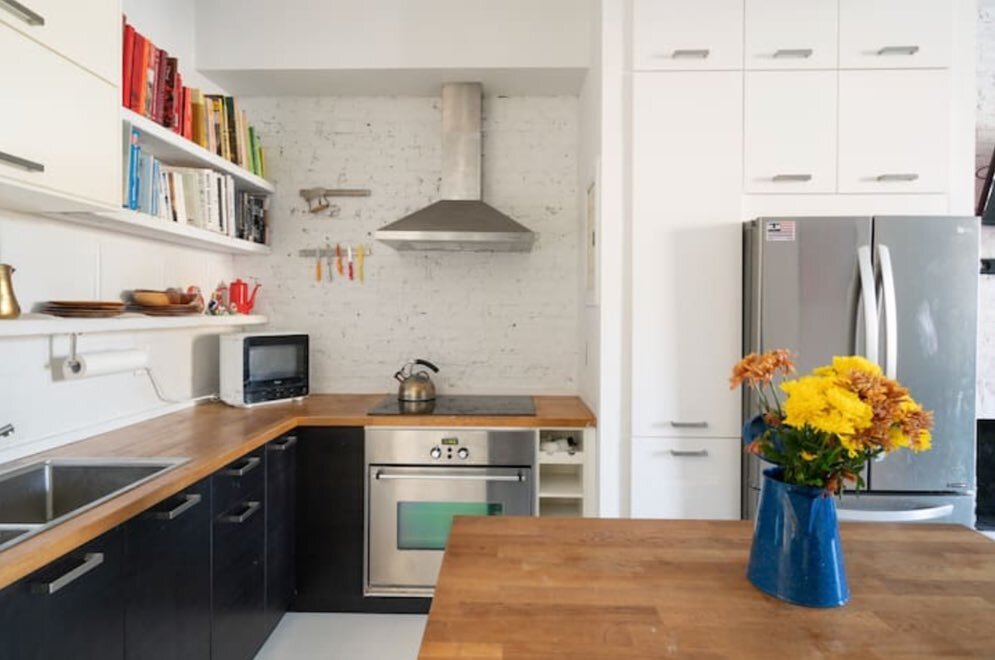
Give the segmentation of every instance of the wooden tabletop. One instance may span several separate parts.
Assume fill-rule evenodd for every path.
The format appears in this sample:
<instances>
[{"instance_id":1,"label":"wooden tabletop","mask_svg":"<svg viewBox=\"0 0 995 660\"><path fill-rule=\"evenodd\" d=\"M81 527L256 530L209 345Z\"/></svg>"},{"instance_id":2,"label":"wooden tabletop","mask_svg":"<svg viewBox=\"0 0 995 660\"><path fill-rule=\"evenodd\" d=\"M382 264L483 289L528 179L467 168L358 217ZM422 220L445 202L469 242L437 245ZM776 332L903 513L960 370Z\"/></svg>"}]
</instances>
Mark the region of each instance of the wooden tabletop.
<instances>
[{"instance_id":1,"label":"wooden tabletop","mask_svg":"<svg viewBox=\"0 0 995 660\"><path fill-rule=\"evenodd\" d=\"M299 426L481 426L485 427L574 428L594 426L595 417L579 398L570 396L533 396L537 415L530 417L503 417L369 416L365 413L386 395L382 394L314 395L302 402L274 404L251 409L234 408L218 403L206 404L113 431L3 465L2 470L52 457L185 457L191 459L181 466L50 529L0 552L0 589L198 481L263 444Z\"/></svg>"},{"instance_id":2,"label":"wooden tabletop","mask_svg":"<svg viewBox=\"0 0 995 660\"><path fill-rule=\"evenodd\" d=\"M849 604L835 609L813 609L787 604L758 591L744 578L753 525L739 521L494 518L457 518L452 529L420 651L422 660L449 658L734 658L909 658L976 657L995 658L995 543L975 531L952 525L843 524L841 531L852 597Z\"/></svg>"}]
</instances>

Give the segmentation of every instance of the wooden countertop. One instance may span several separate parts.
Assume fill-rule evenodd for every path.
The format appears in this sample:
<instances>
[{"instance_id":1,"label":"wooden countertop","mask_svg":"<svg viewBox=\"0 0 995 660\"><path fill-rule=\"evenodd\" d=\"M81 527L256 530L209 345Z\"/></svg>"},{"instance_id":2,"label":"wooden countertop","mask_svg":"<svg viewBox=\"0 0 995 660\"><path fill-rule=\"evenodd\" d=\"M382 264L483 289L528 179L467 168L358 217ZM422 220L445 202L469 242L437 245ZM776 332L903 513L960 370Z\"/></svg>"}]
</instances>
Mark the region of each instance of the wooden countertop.
<instances>
[{"instance_id":1,"label":"wooden countertop","mask_svg":"<svg viewBox=\"0 0 995 660\"><path fill-rule=\"evenodd\" d=\"M238 409L218 403L205 404L116 430L3 465L4 470L46 458L61 457L186 457L191 460L181 466L46 531L0 552L0 589L6 586L212 473L257 447L299 426L483 426L487 427L574 428L595 426L595 417L579 398L570 396L535 396L535 417L506 417L368 416L365 412L383 398L385 394L314 395L302 402L277 404L250 409Z\"/></svg>"},{"instance_id":2,"label":"wooden countertop","mask_svg":"<svg viewBox=\"0 0 995 660\"><path fill-rule=\"evenodd\" d=\"M424 660L448 658L660 658L664 657L775 658L995 657L995 543L974 531L951 525L843 524L841 531L852 597L849 604L836 609L813 609L786 604L755 589L744 577L753 527L750 522L518 518L457 518L450 536L419 656Z\"/></svg>"}]
</instances>

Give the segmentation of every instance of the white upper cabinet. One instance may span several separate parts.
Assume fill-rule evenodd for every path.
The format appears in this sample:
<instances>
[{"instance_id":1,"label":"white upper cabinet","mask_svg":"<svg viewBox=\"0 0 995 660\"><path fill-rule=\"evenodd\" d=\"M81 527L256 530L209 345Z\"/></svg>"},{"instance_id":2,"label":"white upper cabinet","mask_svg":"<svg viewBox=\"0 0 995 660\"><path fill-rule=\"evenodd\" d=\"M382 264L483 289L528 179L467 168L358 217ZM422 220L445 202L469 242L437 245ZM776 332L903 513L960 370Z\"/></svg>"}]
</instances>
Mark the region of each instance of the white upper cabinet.
<instances>
[{"instance_id":1,"label":"white upper cabinet","mask_svg":"<svg viewBox=\"0 0 995 660\"><path fill-rule=\"evenodd\" d=\"M0 21L51 49L114 85L119 85L121 76L121 35L122 31L121 6L119 0L19 0L12 2L0 0Z\"/></svg>"},{"instance_id":2,"label":"white upper cabinet","mask_svg":"<svg viewBox=\"0 0 995 660\"><path fill-rule=\"evenodd\" d=\"M839 193L930 193L947 192L949 184L949 152L951 141L951 96L949 72L941 70L840 71L839 92Z\"/></svg>"},{"instance_id":3,"label":"white upper cabinet","mask_svg":"<svg viewBox=\"0 0 995 660\"><path fill-rule=\"evenodd\" d=\"M745 0L745 68L750 69L834 69L837 65L837 24L838 0Z\"/></svg>"},{"instance_id":4,"label":"white upper cabinet","mask_svg":"<svg viewBox=\"0 0 995 660\"><path fill-rule=\"evenodd\" d=\"M836 115L837 93L837 71L756 71L746 73L745 95L744 187L747 193L834 193L836 189L836 152L837 136Z\"/></svg>"},{"instance_id":5,"label":"white upper cabinet","mask_svg":"<svg viewBox=\"0 0 995 660\"><path fill-rule=\"evenodd\" d=\"M886 69L946 67L950 65L955 3L950 0L839 0L840 21L839 38L839 67L845 69L882 68Z\"/></svg>"},{"instance_id":6,"label":"white upper cabinet","mask_svg":"<svg viewBox=\"0 0 995 660\"><path fill-rule=\"evenodd\" d=\"M634 435L731 437L739 434L740 393L728 389L728 372L740 355L742 329L738 322L741 306L741 227L739 214L742 185L742 73L736 72L633 73L633 156L632 426Z\"/></svg>"},{"instance_id":7,"label":"white upper cabinet","mask_svg":"<svg viewBox=\"0 0 995 660\"><path fill-rule=\"evenodd\" d=\"M743 0L633 0L633 70L731 70L743 68Z\"/></svg>"}]
</instances>

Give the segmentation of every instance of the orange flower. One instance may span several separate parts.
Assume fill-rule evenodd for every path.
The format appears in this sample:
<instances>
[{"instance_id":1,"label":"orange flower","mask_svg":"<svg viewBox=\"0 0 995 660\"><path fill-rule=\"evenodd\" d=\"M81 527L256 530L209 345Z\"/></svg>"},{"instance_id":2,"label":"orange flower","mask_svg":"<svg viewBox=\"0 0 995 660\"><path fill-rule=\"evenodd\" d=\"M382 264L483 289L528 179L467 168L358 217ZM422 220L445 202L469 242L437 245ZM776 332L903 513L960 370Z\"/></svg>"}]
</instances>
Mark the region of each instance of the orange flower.
<instances>
[{"instance_id":1,"label":"orange flower","mask_svg":"<svg viewBox=\"0 0 995 660\"><path fill-rule=\"evenodd\" d=\"M794 366L788 350L784 349L776 349L761 354L751 353L738 362L734 367L730 381L730 389L734 389L745 382L752 386L771 383L776 374L788 375L794 372Z\"/></svg>"}]
</instances>

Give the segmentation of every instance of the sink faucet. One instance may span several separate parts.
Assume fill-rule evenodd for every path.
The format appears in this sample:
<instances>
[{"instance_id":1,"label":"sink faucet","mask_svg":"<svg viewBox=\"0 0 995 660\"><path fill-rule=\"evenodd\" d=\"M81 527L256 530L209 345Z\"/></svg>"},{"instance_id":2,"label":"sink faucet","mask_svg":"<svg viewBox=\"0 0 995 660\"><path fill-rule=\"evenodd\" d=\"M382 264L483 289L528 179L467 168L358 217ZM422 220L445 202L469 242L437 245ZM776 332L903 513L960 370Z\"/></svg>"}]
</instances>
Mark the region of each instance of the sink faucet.
<instances>
[{"instance_id":1,"label":"sink faucet","mask_svg":"<svg viewBox=\"0 0 995 660\"><path fill-rule=\"evenodd\" d=\"M8 423L0 428L0 437L6 437L14 433L15 428L12 424Z\"/></svg>"}]
</instances>

